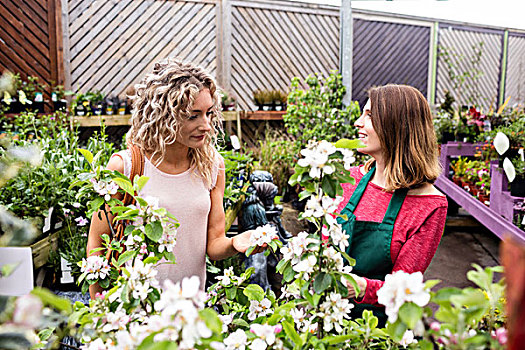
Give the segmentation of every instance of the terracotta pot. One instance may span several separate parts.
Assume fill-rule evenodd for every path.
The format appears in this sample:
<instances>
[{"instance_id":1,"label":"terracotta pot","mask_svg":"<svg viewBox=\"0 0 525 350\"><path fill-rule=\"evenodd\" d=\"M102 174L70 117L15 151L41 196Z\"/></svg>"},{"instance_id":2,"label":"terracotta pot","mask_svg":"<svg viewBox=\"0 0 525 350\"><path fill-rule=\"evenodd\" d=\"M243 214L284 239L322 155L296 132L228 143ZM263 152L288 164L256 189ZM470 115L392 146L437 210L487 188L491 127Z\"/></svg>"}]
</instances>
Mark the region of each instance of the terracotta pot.
<instances>
[{"instance_id":1,"label":"terracotta pot","mask_svg":"<svg viewBox=\"0 0 525 350\"><path fill-rule=\"evenodd\" d=\"M462 186L461 183L461 179L458 177L454 175L452 178L452 181L457 185L461 187Z\"/></svg>"}]
</instances>

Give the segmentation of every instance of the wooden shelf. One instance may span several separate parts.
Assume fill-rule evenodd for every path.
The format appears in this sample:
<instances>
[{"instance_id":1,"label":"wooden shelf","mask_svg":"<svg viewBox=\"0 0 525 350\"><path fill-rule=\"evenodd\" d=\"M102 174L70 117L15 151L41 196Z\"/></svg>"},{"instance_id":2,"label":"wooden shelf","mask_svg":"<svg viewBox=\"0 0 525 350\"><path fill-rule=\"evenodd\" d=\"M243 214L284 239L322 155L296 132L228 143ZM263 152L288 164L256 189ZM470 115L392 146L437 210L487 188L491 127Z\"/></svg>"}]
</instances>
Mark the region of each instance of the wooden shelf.
<instances>
[{"instance_id":1,"label":"wooden shelf","mask_svg":"<svg viewBox=\"0 0 525 350\"><path fill-rule=\"evenodd\" d=\"M283 120L283 115L286 114L286 111L245 111L241 112L241 119L246 120Z\"/></svg>"},{"instance_id":2,"label":"wooden shelf","mask_svg":"<svg viewBox=\"0 0 525 350\"><path fill-rule=\"evenodd\" d=\"M112 115L90 116L86 117L74 116L72 118L73 122L77 122L79 126L84 127L100 127L102 120L106 126L123 126L130 125L130 122L129 122L131 115Z\"/></svg>"}]
</instances>

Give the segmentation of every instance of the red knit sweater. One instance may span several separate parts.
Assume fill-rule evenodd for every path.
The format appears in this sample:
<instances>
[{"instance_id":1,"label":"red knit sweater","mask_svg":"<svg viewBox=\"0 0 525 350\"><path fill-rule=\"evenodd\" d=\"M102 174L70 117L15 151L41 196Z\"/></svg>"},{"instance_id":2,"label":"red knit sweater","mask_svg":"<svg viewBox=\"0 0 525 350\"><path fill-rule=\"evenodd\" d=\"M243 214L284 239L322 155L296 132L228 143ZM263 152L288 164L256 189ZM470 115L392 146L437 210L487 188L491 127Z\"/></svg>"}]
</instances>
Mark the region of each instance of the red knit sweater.
<instances>
[{"instance_id":1,"label":"red knit sweater","mask_svg":"<svg viewBox=\"0 0 525 350\"><path fill-rule=\"evenodd\" d=\"M407 195L395 222L391 246L391 257L393 265L393 271L402 270L408 273L419 271L424 272L429 265L436 251L443 233L446 219L447 207L446 197L441 195ZM387 192L379 186L370 182L354 212L357 221L368 221L381 222L385 214L393 192ZM342 184L344 192L344 199L338 208L337 212L341 211L346 205L363 175L358 167L352 167L349 172L356 180L355 185L347 184ZM360 302L377 305L377 292L382 286L385 281L367 279L367 286L364 297Z\"/></svg>"}]
</instances>

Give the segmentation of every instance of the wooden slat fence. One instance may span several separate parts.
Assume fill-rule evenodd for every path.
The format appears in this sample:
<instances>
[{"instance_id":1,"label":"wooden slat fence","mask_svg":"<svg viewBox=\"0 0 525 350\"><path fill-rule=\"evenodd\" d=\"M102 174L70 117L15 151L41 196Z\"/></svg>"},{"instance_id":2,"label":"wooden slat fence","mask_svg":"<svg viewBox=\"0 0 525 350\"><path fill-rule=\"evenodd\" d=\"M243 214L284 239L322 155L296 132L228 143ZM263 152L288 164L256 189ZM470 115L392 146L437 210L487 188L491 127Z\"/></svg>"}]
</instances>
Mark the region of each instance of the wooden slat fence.
<instances>
[{"instance_id":1,"label":"wooden slat fence","mask_svg":"<svg viewBox=\"0 0 525 350\"><path fill-rule=\"evenodd\" d=\"M427 24L391 23L386 18L384 21L355 18L354 23L353 66L352 98L360 102L361 106L365 104L368 97L367 92L370 87L391 83L406 84L416 87L427 97L427 94L431 27Z\"/></svg>"},{"instance_id":2,"label":"wooden slat fence","mask_svg":"<svg viewBox=\"0 0 525 350\"><path fill-rule=\"evenodd\" d=\"M232 1L232 26L231 87L237 96L240 107L244 110L254 110L255 106L252 100L253 91L257 89L279 89L287 92L292 77L305 78L308 74L315 73L328 74L330 70L339 68L339 9L313 8L307 6L284 2L279 5L270 2L266 3L243 1Z\"/></svg>"},{"instance_id":3,"label":"wooden slat fence","mask_svg":"<svg viewBox=\"0 0 525 350\"><path fill-rule=\"evenodd\" d=\"M8 70L15 73L19 73L23 81L29 76L37 77L40 83L48 86L62 83L63 72L61 44L62 40L60 26L60 0L1 0L0 5L0 71ZM50 87L44 94L44 98L50 99Z\"/></svg>"},{"instance_id":4,"label":"wooden slat fence","mask_svg":"<svg viewBox=\"0 0 525 350\"><path fill-rule=\"evenodd\" d=\"M525 35L513 34L509 35L508 48L508 54L506 75L505 94L505 99L510 97L509 105L513 106L517 104L525 105Z\"/></svg>"},{"instance_id":5,"label":"wooden slat fence","mask_svg":"<svg viewBox=\"0 0 525 350\"><path fill-rule=\"evenodd\" d=\"M461 88L454 92L453 83L449 77L447 65L442 55L438 59L437 94L437 102L443 99L445 90L451 91L453 96L457 99L459 93L461 103L468 103L469 96L480 96L473 101L486 111L491 106L497 110L499 91L499 84L501 64L503 30L494 30L470 27L440 24L439 35L439 46L443 47L453 56L451 60L454 64L454 74L459 75L469 72L474 72L479 69L483 74L478 79L466 78ZM482 42L481 53L481 59L478 65L472 63L476 58L476 48Z\"/></svg>"}]
</instances>

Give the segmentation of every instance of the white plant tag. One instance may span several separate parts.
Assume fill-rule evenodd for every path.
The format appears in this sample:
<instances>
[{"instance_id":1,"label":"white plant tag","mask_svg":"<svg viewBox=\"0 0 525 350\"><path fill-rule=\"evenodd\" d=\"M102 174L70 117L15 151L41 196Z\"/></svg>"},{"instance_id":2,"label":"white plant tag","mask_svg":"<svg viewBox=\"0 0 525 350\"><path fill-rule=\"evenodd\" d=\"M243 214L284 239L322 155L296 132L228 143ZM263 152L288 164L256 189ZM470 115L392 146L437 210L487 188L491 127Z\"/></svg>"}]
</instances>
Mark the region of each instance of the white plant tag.
<instances>
[{"instance_id":1,"label":"white plant tag","mask_svg":"<svg viewBox=\"0 0 525 350\"><path fill-rule=\"evenodd\" d=\"M46 232L50 230L51 228L51 219L54 208L54 207L49 208L49 209L47 217L45 217L44 222L43 232Z\"/></svg>"},{"instance_id":2,"label":"white plant tag","mask_svg":"<svg viewBox=\"0 0 525 350\"><path fill-rule=\"evenodd\" d=\"M60 282L64 284L67 283L73 283L74 281L73 277L71 275L71 266L69 262L62 257L61 258L61 266L62 276L60 280Z\"/></svg>"}]
</instances>

